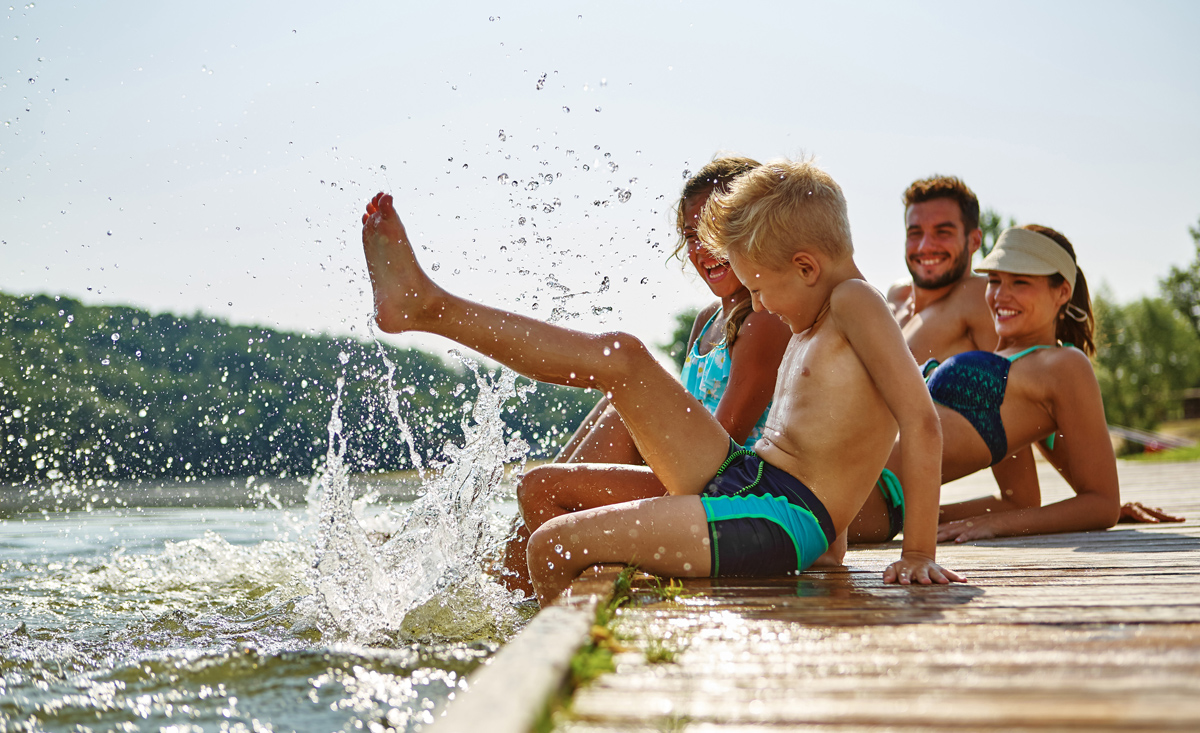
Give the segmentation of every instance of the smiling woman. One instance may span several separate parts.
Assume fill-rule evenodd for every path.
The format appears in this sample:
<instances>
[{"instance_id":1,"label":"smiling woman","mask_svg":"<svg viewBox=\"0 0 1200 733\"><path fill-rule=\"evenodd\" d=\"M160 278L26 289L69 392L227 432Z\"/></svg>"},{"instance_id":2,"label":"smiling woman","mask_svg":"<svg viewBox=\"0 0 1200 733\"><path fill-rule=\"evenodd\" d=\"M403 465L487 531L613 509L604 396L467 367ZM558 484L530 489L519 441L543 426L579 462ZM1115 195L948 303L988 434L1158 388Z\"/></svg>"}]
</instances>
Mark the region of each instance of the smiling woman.
<instances>
[{"instance_id":1,"label":"smiling woman","mask_svg":"<svg viewBox=\"0 0 1200 733\"><path fill-rule=\"evenodd\" d=\"M1109 528L1118 521L1120 505L1115 456L1108 435L1099 388L1088 357L1094 352L1094 323L1086 280L1076 264L1073 245L1061 234L1047 227L1031 225L1003 232L992 252L975 268L988 276L986 298L1000 342L994 352L968 351L925 366L928 386L943 426L942 478L945 483L992 465L1001 495L943 506L938 541ZM1022 449L1040 440L1052 447L1052 459L1076 493L1074 497L1042 507L1032 454ZM860 542L885 539L888 516L880 498L872 496L851 531ZM884 473L899 472L901 455L897 446Z\"/></svg>"}]
</instances>

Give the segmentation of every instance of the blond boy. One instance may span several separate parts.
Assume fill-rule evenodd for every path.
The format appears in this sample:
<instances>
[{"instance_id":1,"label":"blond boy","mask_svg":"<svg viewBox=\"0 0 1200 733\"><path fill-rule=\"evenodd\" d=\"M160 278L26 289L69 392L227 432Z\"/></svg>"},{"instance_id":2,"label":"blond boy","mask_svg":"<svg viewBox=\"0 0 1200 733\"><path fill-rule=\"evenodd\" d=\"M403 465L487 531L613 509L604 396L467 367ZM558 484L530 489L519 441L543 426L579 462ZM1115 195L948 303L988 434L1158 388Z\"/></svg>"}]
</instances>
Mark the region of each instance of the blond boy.
<instances>
[{"instance_id":1,"label":"blond boy","mask_svg":"<svg viewBox=\"0 0 1200 733\"><path fill-rule=\"evenodd\" d=\"M376 321L385 332L417 330L444 335L537 380L601 390L622 417L640 452L671 495L562 515L544 523L532 536L527 547L531 578L541 604L554 600L584 568L601 561L634 564L651 573L683 577L798 572L812 565L846 528L873 487L899 433L908 508L902 557L884 571L884 582L945 583L963 578L934 563L941 447L940 426L929 395L883 298L864 281L854 262L844 198L835 181L811 163L778 161L746 174L706 208L701 238L716 245L751 292L755 307L777 314L794 332L780 369L766 434L751 452L738 450L720 424L668 373L636 338L623 333L585 334L474 303L442 290L420 270L389 195L377 194L363 217L364 248L375 296Z\"/></svg>"}]
</instances>

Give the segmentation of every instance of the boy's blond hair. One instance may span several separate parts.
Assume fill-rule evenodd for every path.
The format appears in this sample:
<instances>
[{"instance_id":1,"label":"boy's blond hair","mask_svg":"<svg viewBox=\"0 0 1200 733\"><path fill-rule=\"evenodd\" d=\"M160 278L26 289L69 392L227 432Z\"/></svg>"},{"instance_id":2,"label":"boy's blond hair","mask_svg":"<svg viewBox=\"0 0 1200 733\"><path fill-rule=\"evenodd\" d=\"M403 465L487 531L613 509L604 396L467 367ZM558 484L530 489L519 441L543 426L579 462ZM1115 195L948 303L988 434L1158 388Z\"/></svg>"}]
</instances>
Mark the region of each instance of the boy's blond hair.
<instances>
[{"instance_id":1,"label":"boy's blond hair","mask_svg":"<svg viewBox=\"0 0 1200 733\"><path fill-rule=\"evenodd\" d=\"M842 191L832 177L808 160L792 161L784 159L770 162L741 175L733 181L728 192L716 194L709 199L700 218L698 235L716 255L727 258L730 251L764 266L783 268L796 252L816 250L835 260L853 255L853 248L845 199Z\"/></svg>"}]
</instances>

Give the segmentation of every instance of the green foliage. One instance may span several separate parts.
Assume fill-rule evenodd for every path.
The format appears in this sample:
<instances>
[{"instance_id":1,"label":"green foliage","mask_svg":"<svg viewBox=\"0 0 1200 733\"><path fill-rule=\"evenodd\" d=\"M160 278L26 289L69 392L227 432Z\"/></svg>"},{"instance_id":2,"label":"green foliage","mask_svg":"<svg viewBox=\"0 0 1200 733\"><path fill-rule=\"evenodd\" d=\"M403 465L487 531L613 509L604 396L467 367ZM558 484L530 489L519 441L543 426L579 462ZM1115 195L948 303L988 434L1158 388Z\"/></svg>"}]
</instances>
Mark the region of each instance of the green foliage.
<instances>
[{"instance_id":1,"label":"green foliage","mask_svg":"<svg viewBox=\"0 0 1200 733\"><path fill-rule=\"evenodd\" d=\"M1187 319L1162 298L1146 298L1124 305L1116 305L1103 290L1094 297L1093 304L1097 320L1095 366L1109 424L1152 430L1161 422L1181 416L1180 392L1200 382L1200 338Z\"/></svg>"},{"instance_id":2,"label":"green foliage","mask_svg":"<svg viewBox=\"0 0 1200 733\"><path fill-rule=\"evenodd\" d=\"M699 312L697 309L689 309L675 314L675 327L667 343L659 344L659 348L663 350L676 364L677 368L681 371L685 360L688 343L694 322Z\"/></svg>"},{"instance_id":3,"label":"green foliage","mask_svg":"<svg viewBox=\"0 0 1200 733\"><path fill-rule=\"evenodd\" d=\"M216 318L157 315L128 307L89 307L67 297L0 295L0 481L240 475L300 475L311 473L324 455L333 401L344 378L341 419L349 426L347 460L353 471L397 470L411 466L400 428L388 409L386 356L397 368L390 381L399 391L399 411L412 430L416 450L429 458L449 440L460 439L463 402L458 384L473 381L430 354L344 339L281 332L259 327L234 326ZM563 425L575 425L587 411L592 399L582 391L541 385L522 407L503 415L508 428L523 434L537 453L548 454Z\"/></svg>"},{"instance_id":4,"label":"green foliage","mask_svg":"<svg viewBox=\"0 0 1200 733\"><path fill-rule=\"evenodd\" d=\"M984 208L980 214L980 228L983 234L980 254L985 257L994 247L999 234L1006 229L1017 226L1015 218L1008 216L1006 224L1001 215L992 208Z\"/></svg>"},{"instance_id":5,"label":"green foliage","mask_svg":"<svg viewBox=\"0 0 1200 733\"><path fill-rule=\"evenodd\" d=\"M1167 301L1188 319L1194 329L1200 335L1200 221L1196 227L1189 227L1196 251L1196 256L1191 263L1184 268L1172 266L1168 276L1160 281L1160 286Z\"/></svg>"},{"instance_id":6,"label":"green foliage","mask_svg":"<svg viewBox=\"0 0 1200 733\"><path fill-rule=\"evenodd\" d=\"M571 685L577 688L590 682L606 672L611 672L615 670L615 666L613 662L613 651L608 645L598 645L593 643L584 646L570 660Z\"/></svg>"},{"instance_id":7,"label":"green foliage","mask_svg":"<svg viewBox=\"0 0 1200 733\"><path fill-rule=\"evenodd\" d=\"M1146 462L1189 462L1200 461L1200 444L1186 447L1150 452L1145 452L1124 457L1130 460L1136 460Z\"/></svg>"},{"instance_id":8,"label":"green foliage","mask_svg":"<svg viewBox=\"0 0 1200 733\"><path fill-rule=\"evenodd\" d=\"M644 654L646 661L651 664L665 664L674 663L677 657L677 651L660 639L653 638L648 641Z\"/></svg>"}]
</instances>

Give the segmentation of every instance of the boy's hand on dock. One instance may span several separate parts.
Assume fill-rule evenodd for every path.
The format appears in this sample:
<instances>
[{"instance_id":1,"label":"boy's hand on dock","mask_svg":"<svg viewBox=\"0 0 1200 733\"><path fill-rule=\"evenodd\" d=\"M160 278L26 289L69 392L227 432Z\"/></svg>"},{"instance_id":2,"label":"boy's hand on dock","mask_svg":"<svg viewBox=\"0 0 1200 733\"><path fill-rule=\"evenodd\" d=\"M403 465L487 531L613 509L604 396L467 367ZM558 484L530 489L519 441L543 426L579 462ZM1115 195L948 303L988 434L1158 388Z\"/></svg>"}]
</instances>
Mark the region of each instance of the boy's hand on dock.
<instances>
[{"instance_id":1,"label":"boy's hand on dock","mask_svg":"<svg viewBox=\"0 0 1200 733\"><path fill-rule=\"evenodd\" d=\"M933 558L913 552L902 553L900 560L888 566L883 573L883 582L888 583L895 583L906 585L916 583L924 585L929 585L934 583L943 584L954 582L966 582L966 578L951 570L943 568L935 562Z\"/></svg>"}]
</instances>

